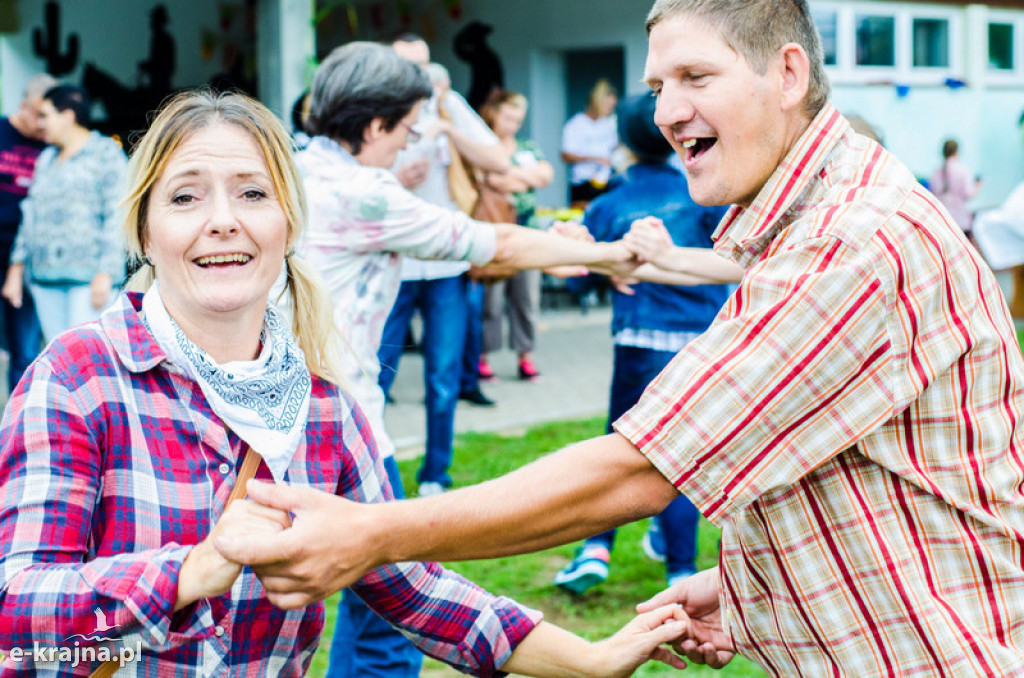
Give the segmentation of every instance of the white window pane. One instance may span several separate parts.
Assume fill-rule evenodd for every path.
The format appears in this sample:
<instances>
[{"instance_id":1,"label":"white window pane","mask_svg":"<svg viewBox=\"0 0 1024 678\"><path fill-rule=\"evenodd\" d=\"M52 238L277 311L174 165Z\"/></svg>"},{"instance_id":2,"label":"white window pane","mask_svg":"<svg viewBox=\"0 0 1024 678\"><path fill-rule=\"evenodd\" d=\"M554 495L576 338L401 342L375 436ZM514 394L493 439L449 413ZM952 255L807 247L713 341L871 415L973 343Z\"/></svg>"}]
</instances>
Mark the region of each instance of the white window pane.
<instances>
[{"instance_id":1,"label":"white window pane","mask_svg":"<svg viewBox=\"0 0 1024 678\"><path fill-rule=\"evenodd\" d=\"M891 16L859 15L856 19L856 43L857 65L864 66L895 66L895 18Z\"/></svg>"}]
</instances>

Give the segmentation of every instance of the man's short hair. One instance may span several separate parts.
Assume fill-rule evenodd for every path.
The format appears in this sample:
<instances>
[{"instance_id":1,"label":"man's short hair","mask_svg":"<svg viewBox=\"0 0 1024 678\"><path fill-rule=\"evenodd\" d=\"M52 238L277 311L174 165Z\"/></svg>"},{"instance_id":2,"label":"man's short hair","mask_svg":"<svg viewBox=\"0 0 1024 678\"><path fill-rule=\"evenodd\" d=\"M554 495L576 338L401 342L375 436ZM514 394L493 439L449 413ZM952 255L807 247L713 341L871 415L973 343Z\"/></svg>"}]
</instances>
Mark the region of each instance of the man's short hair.
<instances>
[{"instance_id":1,"label":"man's short hair","mask_svg":"<svg viewBox=\"0 0 1024 678\"><path fill-rule=\"evenodd\" d=\"M705 21L719 32L724 42L746 59L754 71L762 75L767 72L769 62L783 45L793 42L800 45L807 54L810 64L810 77L805 103L807 112L813 117L820 111L829 98L831 87L824 69L824 54L819 33L814 24L806 0L656 0L647 18L646 26L648 33L661 21L679 16L691 16Z\"/></svg>"},{"instance_id":2,"label":"man's short hair","mask_svg":"<svg viewBox=\"0 0 1024 678\"><path fill-rule=\"evenodd\" d=\"M58 80L49 74L42 73L31 77L25 87L24 96L24 100L31 100L42 96L49 90L55 87L59 84Z\"/></svg>"}]
</instances>

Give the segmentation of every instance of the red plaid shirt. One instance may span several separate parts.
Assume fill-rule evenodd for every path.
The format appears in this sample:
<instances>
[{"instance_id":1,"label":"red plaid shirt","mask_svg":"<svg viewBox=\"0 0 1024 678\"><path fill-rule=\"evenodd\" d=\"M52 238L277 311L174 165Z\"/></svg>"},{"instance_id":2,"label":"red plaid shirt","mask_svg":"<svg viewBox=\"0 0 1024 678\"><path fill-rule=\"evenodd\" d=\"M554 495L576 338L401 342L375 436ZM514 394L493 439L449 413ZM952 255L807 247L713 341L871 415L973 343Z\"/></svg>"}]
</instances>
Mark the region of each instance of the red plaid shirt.
<instances>
[{"instance_id":1,"label":"red plaid shirt","mask_svg":"<svg viewBox=\"0 0 1024 678\"><path fill-rule=\"evenodd\" d=\"M716 232L717 250L749 268L740 287L709 331L686 347L616 426L715 523L722 526L721 595L724 617L739 650L778 676L1024 675L1024 442L1020 426L1024 364L1007 309L993 276L944 209L891 154L852 130L830 104L820 113L749 208L732 208Z\"/></svg>"},{"instance_id":2,"label":"red plaid shirt","mask_svg":"<svg viewBox=\"0 0 1024 678\"><path fill-rule=\"evenodd\" d=\"M40 661L34 650L95 644L80 636L113 638L105 647L143 647L142 660L126 663L122 676L302 676L318 644L324 620L323 604L286 612L271 605L252 571L246 567L229 594L200 601L174 614L178 572L191 546L204 539L220 515L235 479L242 445L210 409L197 385L169 364L139 318L140 295L127 295L100 320L60 336L33 366L8 403L0 439L0 649L23 648L30 658L17 664L8 656L0 675L16 675L30 669L44 676L86 676L98 662ZM353 587L375 610L408 633L421 649L468 672L492 675L535 624L537 614L485 592L436 564L407 563L379 568ZM356 406L335 387L314 377L307 434L287 473L287 481L369 503L392 498L366 422ZM265 464L256 477L271 480Z\"/></svg>"}]
</instances>

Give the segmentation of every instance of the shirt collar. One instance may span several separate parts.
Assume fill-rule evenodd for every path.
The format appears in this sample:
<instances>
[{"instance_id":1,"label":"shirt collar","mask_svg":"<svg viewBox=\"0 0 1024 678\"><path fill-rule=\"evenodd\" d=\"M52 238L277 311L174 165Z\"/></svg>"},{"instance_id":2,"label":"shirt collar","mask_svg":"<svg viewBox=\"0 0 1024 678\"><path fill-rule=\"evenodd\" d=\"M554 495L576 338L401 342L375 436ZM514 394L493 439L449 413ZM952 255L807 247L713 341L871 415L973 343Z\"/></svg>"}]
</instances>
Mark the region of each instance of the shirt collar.
<instances>
[{"instance_id":1,"label":"shirt collar","mask_svg":"<svg viewBox=\"0 0 1024 678\"><path fill-rule=\"evenodd\" d=\"M714 235L716 252L747 266L761 255L777 232L788 221L782 218L795 207L797 200L821 173L829 156L841 138L850 131L850 125L831 103L826 103L777 168L749 207L733 206L726 214Z\"/></svg>"},{"instance_id":2,"label":"shirt collar","mask_svg":"<svg viewBox=\"0 0 1024 678\"><path fill-rule=\"evenodd\" d=\"M102 315L99 322L102 331L110 342L121 363L131 372L142 372L153 368L165 360L165 354L151 335L146 327L140 314L143 295L137 292L127 292L119 296L115 304Z\"/></svg>"},{"instance_id":3,"label":"shirt collar","mask_svg":"<svg viewBox=\"0 0 1024 678\"><path fill-rule=\"evenodd\" d=\"M330 156L346 164L359 165L359 161L347 150L334 140L328 137L320 135L313 137L305 151L319 155Z\"/></svg>"}]
</instances>

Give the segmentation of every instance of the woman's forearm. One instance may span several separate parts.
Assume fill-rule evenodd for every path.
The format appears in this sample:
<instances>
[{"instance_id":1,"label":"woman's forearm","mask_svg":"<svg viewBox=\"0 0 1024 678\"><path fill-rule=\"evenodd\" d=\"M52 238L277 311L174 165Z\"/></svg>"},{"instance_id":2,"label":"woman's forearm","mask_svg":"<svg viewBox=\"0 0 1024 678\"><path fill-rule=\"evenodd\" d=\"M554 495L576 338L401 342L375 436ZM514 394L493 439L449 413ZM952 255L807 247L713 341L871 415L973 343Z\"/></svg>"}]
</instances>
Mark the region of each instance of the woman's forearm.
<instances>
[{"instance_id":1,"label":"woman's forearm","mask_svg":"<svg viewBox=\"0 0 1024 678\"><path fill-rule=\"evenodd\" d=\"M598 243L565 237L555 234L507 224L496 224L497 244L496 253L491 263L508 265L518 268L542 268L564 265L600 265L627 262L633 257L623 246L613 243Z\"/></svg>"}]
</instances>

